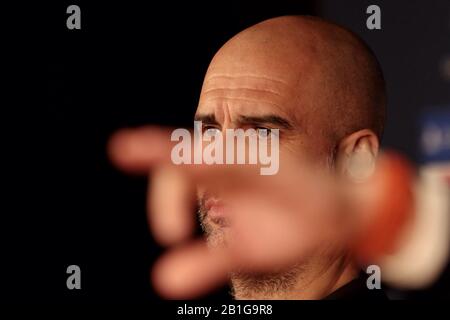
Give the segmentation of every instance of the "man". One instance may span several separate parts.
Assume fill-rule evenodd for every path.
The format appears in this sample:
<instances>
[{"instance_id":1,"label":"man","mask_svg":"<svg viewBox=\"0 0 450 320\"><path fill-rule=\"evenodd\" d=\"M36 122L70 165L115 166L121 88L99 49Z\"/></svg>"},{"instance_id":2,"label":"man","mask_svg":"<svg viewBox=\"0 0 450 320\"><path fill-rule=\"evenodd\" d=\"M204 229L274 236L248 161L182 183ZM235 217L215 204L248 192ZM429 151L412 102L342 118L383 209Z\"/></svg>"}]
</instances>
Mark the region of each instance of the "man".
<instances>
[{"instance_id":1,"label":"man","mask_svg":"<svg viewBox=\"0 0 450 320\"><path fill-rule=\"evenodd\" d=\"M298 224L292 234L290 245L279 246L280 250L295 252L289 262L267 268L242 268L243 263L231 267L220 254L198 263L202 251L193 247L190 253L190 261L179 265L177 278L166 276L162 270L154 279L163 294L176 297L184 278L191 278L198 283L218 282L213 269L230 272L233 294L236 299L320 299L351 295L366 289L359 279L359 267L340 233L344 233L342 210L334 209L338 213L326 218L317 212L322 200L328 213L339 201L332 202L334 191L323 190L311 179L294 179L295 166L307 166L315 170L342 177L352 183L367 178L354 170L355 159L371 169L378 152L384 124L386 97L383 76L375 57L363 42L353 34L338 26L314 17L286 16L268 20L246 29L227 42L214 56L205 77L195 118L202 121L205 130L221 130L239 128L280 129L280 157L294 159L292 166L281 167L281 176L292 182L289 193L301 199L303 209L308 201L315 204L314 209L294 210ZM187 237L189 228L181 229L180 224L190 225L185 214L171 214L187 210L163 198L187 200L183 191L187 188L182 177L163 169L155 173L150 203L152 209L172 218L149 217L156 236L163 244L174 244ZM211 181L213 174L201 174L201 169L187 173L200 187L198 194L200 218L211 247L230 247L236 233L228 225L232 210ZM126 132L115 137L111 145L111 154L116 163L123 168L139 169L157 168L157 154L168 153L156 128L146 132ZM242 211L255 213L244 233L247 237L263 218L264 206L257 209L258 201L264 202L264 193L253 190L258 200L251 209ZM273 224L273 228L289 234L290 222L283 227ZM316 190L316 201L304 192L309 188ZM217 185L234 178L222 175L220 180L215 179ZM241 262L255 251L248 249L246 254L240 254ZM235 204L244 206L245 198L241 197ZM243 248L253 240L239 241ZM193 273L204 277L203 281L198 280ZM191 291L192 296L205 288ZM166 185L168 180L172 181L171 188ZM280 206L271 211L283 211ZM307 212L315 212L315 216L308 216ZM266 250L273 243L266 242Z\"/></svg>"}]
</instances>

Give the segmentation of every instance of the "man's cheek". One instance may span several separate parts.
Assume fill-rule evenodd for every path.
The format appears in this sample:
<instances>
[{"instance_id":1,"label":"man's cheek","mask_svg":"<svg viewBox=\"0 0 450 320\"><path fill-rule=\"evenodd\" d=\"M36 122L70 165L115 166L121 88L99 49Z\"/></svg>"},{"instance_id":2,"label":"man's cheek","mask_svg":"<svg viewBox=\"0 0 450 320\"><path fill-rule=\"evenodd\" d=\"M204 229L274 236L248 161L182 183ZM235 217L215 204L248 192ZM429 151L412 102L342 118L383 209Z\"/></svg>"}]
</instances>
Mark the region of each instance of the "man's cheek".
<instances>
[{"instance_id":1,"label":"man's cheek","mask_svg":"<svg viewBox=\"0 0 450 320\"><path fill-rule=\"evenodd\" d=\"M196 191L197 199L199 199L199 200L203 198L205 194L205 187L204 187L200 185L198 187L197 185Z\"/></svg>"}]
</instances>

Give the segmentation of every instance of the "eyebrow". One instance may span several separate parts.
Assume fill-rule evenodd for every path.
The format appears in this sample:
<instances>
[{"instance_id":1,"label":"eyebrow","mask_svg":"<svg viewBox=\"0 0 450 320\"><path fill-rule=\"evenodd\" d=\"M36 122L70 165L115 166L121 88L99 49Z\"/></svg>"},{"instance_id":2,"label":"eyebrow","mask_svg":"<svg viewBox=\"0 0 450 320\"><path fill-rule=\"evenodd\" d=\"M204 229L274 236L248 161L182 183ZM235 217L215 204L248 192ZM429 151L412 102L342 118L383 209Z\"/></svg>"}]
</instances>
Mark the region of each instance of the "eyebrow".
<instances>
[{"instance_id":1,"label":"eyebrow","mask_svg":"<svg viewBox=\"0 0 450 320\"><path fill-rule=\"evenodd\" d=\"M272 125L276 128L284 129L289 130L293 129L293 125L286 119L277 115L269 114L270 115L258 116L239 116L238 121L238 125L250 125L257 126L268 125L268 124ZM197 121L202 121L203 123L215 125L220 125L216 119L214 114L198 114L200 115L195 115L194 120Z\"/></svg>"},{"instance_id":2,"label":"eyebrow","mask_svg":"<svg viewBox=\"0 0 450 320\"><path fill-rule=\"evenodd\" d=\"M218 121L216 119L214 114L196 114L194 118L194 121L200 121L203 123L217 125L219 125Z\"/></svg>"},{"instance_id":3,"label":"eyebrow","mask_svg":"<svg viewBox=\"0 0 450 320\"><path fill-rule=\"evenodd\" d=\"M293 125L286 119L277 115L265 115L263 116L240 116L238 121L240 125L251 125L255 126L262 125L266 125L268 124L274 126L275 128L284 129L288 130L293 129Z\"/></svg>"}]
</instances>

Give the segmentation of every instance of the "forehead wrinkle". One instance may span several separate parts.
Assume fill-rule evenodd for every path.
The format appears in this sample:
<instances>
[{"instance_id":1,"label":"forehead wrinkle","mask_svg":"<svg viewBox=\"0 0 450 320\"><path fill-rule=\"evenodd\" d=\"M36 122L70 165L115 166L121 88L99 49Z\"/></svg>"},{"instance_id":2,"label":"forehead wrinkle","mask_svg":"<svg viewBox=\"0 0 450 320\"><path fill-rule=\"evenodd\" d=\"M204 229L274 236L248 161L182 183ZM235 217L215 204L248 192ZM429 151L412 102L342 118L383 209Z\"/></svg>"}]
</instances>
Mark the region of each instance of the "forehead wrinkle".
<instances>
[{"instance_id":1,"label":"forehead wrinkle","mask_svg":"<svg viewBox=\"0 0 450 320\"><path fill-rule=\"evenodd\" d=\"M237 97L219 96L216 96L212 97L203 97L201 102L200 105L206 105L209 103L207 102L212 102L211 105L216 106L219 104L225 103L229 106L228 102L232 102L237 103L238 107L243 105L238 102L242 102L253 105L256 109L259 105L265 104L263 105L268 105L272 107L274 107L279 110L283 110L280 105L277 104L271 101L267 101L259 99L256 99Z\"/></svg>"},{"instance_id":2,"label":"forehead wrinkle","mask_svg":"<svg viewBox=\"0 0 450 320\"><path fill-rule=\"evenodd\" d=\"M215 75L209 76L205 79L206 82L222 78L225 79L233 79L244 78L265 80L288 86L290 85L285 81L280 79L259 75L251 74L238 74L234 75L226 74L220 74L216 73Z\"/></svg>"},{"instance_id":3,"label":"forehead wrinkle","mask_svg":"<svg viewBox=\"0 0 450 320\"><path fill-rule=\"evenodd\" d=\"M206 76L200 98L200 104L207 104L214 100L230 101L235 108L237 103L242 102L256 104L262 104L269 105L271 109L279 112L286 113L293 110L284 110L292 108L296 100L296 93L293 87L286 82L275 78L251 74L239 74L235 75L225 74L218 74L214 73Z\"/></svg>"},{"instance_id":4,"label":"forehead wrinkle","mask_svg":"<svg viewBox=\"0 0 450 320\"><path fill-rule=\"evenodd\" d=\"M210 90L207 88L228 88L230 89L245 88L270 92L281 96L283 91L292 94L294 90L293 86L287 82L273 77L269 77L260 75L242 74L231 75L229 74L219 74L215 73L212 75L207 75L204 81L203 90Z\"/></svg>"},{"instance_id":5,"label":"forehead wrinkle","mask_svg":"<svg viewBox=\"0 0 450 320\"><path fill-rule=\"evenodd\" d=\"M246 87L238 86L236 87L218 88L208 89L204 91L203 90L203 94L208 94L216 92L223 92L227 90L235 91L239 91L243 93L245 92L256 93L254 94L260 93L267 94L271 94L275 95L279 97L283 96L279 93L275 91L266 89L257 89L249 87Z\"/></svg>"},{"instance_id":6,"label":"forehead wrinkle","mask_svg":"<svg viewBox=\"0 0 450 320\"><path fill-rule=\"evenodd\" d=\"M271 91L248 88L237 88L233 89L225 88L215 88L204 91L203 90L201 99L205 101L217 99L227 100L231 101L240 100L246 102L254 102L259 104L263 103L279 109L283 106L286 107L285 101L290 101L279 93L275 93Z\"/></svg>"}]
</instances>

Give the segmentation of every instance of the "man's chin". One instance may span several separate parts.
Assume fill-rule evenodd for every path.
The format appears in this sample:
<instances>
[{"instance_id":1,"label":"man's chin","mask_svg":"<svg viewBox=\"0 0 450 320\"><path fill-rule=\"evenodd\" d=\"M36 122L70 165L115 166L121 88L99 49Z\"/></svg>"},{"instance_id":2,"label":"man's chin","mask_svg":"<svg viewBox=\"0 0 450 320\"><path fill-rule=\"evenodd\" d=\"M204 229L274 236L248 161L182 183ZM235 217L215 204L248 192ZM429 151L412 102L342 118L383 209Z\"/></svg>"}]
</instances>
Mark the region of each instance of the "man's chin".
<instances>
[{"instance_id":1,"label":"man's chin","mask_svg":"<svg viewBox=\"0 0 450 320\"><path fill-rule=\"evenodd\" d=\"M298 265L294 265L282 270L276 271L269 273L252 273L236 270L230 273L230 277L233 297L238 300L243 299L283 299L283 296L295 288L304 269Z\"/></svg>"}]
</instances>

